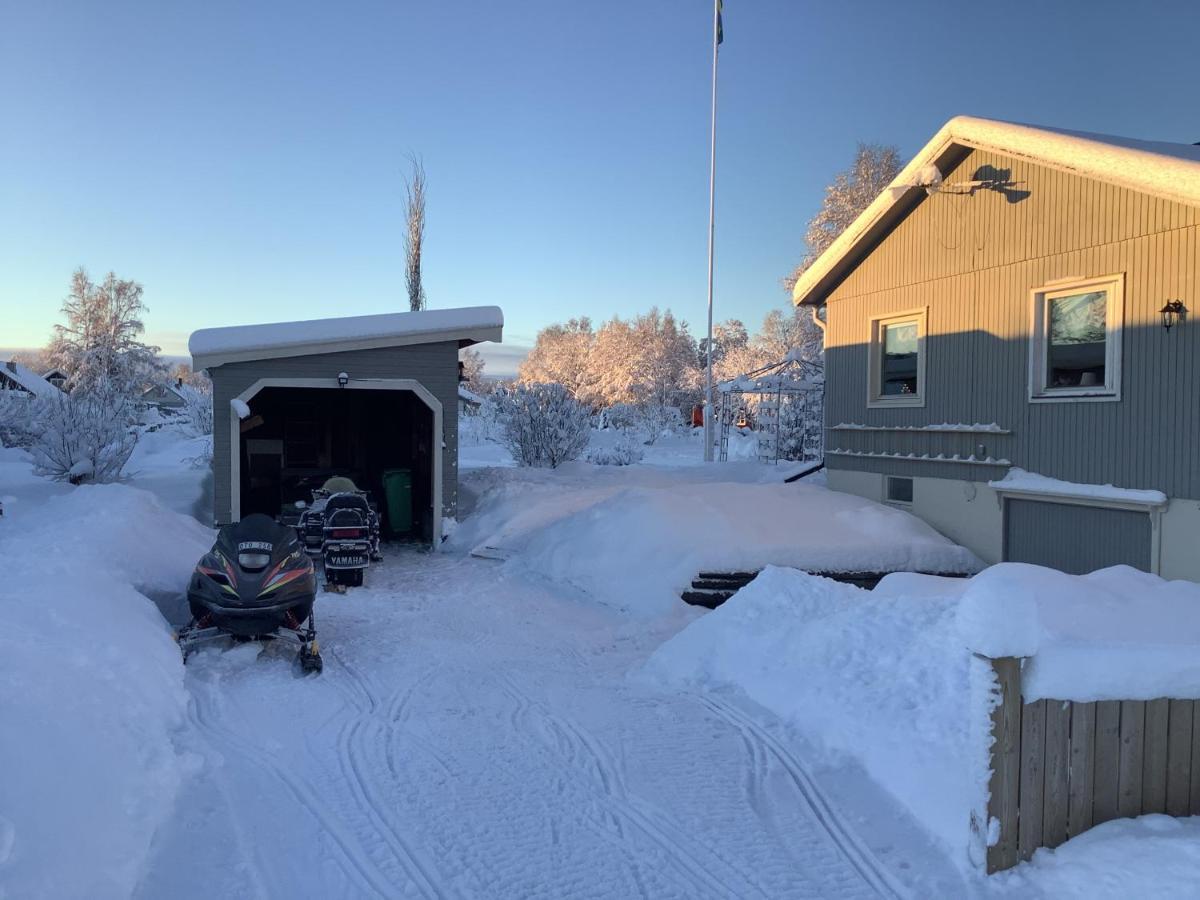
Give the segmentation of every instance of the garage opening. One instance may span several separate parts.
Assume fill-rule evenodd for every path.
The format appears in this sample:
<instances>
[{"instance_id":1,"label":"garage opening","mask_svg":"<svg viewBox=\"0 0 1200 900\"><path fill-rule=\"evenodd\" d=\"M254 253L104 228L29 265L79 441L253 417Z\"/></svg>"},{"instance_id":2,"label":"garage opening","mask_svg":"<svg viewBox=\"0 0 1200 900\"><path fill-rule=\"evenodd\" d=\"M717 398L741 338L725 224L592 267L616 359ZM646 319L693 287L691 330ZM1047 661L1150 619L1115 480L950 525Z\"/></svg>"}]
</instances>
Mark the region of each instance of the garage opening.
<instances>
[{"instance_id":1,"label":"garage opening","mask_svg":"<svg viewBox=\"0 0 1200 900\"><path fill-rule=\"evenodd\" d=\"M258 512L274 517L297 501L311 502L313 490L334 474L351 478L378 506L385 538L433 542L434 458L434 418L432 410L411 390L399 390L292 387L265 387L249 400L250 415L240 422L240 516Z\"/></svg>"}]
</instances>

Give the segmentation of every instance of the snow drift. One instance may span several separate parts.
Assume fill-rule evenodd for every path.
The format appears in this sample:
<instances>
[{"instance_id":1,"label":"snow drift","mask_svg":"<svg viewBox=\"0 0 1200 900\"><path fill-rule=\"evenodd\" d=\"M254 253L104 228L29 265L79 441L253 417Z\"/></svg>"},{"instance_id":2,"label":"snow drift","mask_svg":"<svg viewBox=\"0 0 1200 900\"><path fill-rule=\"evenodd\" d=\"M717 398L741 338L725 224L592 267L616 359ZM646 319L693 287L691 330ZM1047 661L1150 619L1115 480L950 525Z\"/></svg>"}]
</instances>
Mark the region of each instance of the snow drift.
<instances>
[{"instance_id":1,"label":"snow drift","mask_svg":"<svg viewBox=\"0 0 1200 900\"><path fill-rule=\"evenodd\" d=\"M211 532L191 519L166 510L152 494L122 485L83 486L33 505L14 504L0 524L0 564L6 573L0 588L0 716L3 725L0 758L0 892L13 897L35 896L126 897L133 891L156 827L170 815L178 788L191 763L172 743L172 733L183 721L187 702L180 659L169 628L147 595L180 592L195 561L211 543Z\"/></svg>"},{"instance_id":2,"label":"snow drift","mask_svg":"<svg viewBox=\"0 0 1200 900\"><path fill-rule=\"evenodd\" d=\"M772 468L773 482L752 482L767 467L727 465L718 470L727 480L715 480L719 475L654 471L644 467L598 468L580 465L564 468L561 478L528 476L521 469L492 474L475 512L458 531L451 545L467 551L481 544L505 549L512 565L578 589L601 602L620 608L655 614L678 608L680 594L702 570L742 571L774 564L821 572L912 571L964 573L977 571L981 564L969 551L956 545L910 514L851 495L804 484L782 484L783 472Z\"/></svg>"},{"instance_id":3,"label":"snow drift","mask_svg":"<svg viewBox=\"0 0 1200 900\"><path fill-rule=\"evenodd\" d=\"M873 592L789 569L768 568L724 605L698 619L656 651L644 669L646 676L666 683L704 689L733 686L798 729L814 746L821 762L837 767L846 756L856 758L875 781L897 798L961 865L975 849L968 822L985 807L988 766L990 669L967 651L958 635L956 611L962 580L905 575Z\"/></svg>"}]
</instances>

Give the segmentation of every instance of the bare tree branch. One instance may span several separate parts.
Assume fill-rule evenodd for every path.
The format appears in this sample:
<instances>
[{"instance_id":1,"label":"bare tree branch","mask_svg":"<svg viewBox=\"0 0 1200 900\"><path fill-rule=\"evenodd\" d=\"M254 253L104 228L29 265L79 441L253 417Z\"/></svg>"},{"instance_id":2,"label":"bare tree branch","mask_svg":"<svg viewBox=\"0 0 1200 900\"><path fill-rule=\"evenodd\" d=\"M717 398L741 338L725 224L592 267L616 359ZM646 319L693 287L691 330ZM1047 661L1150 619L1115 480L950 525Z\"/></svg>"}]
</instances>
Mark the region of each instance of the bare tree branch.
<instances>
[{"instance_id":1,"label":"bare tree branch","mask_svg":"<svg viewBox=\"0 0 1200 900\"><path fill-rule=\"evenodd\" d=\"M412 156L410 160L412 168L412 176L406 181L407 201L406 263L405 275L410 311L418 311L424 309L427 304L421 274L423 242L425 223L426 185L426 174L420 157Z\"/></svg>"}]
</instances>

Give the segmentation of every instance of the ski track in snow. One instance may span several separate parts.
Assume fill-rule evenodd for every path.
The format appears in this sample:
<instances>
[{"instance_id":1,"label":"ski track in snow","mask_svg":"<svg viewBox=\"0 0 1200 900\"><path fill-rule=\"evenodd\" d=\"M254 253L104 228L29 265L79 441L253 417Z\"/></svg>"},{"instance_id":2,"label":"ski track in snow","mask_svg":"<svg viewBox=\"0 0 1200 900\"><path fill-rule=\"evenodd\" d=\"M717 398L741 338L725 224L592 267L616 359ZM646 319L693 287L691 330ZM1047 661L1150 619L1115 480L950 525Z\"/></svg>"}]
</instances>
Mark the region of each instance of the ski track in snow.
<instances>
[{"instance_id":1,"label":"ski track in snow","mask_svg":"<svg viewBox=\"0 0 1200 900\"><path fill-rule=\"evenodd\" d=\"M503 574L489 561L393 549L384 563L369 570L366 587L343 595L321 594L316 611L326 669L319 677L299 677L285 648L268 647L255 659L253 646L202 651L189 661L186 680L192 695L188 729L180 736L206 763L181 798L176 819L156 837L154 857L140 896L519 897L897 897L905 893L823 795L801 759L749 714L724 698L665 692L626 677L666 635L663 628L559 595L552 586Z\"/></svg>"}]
</instances>

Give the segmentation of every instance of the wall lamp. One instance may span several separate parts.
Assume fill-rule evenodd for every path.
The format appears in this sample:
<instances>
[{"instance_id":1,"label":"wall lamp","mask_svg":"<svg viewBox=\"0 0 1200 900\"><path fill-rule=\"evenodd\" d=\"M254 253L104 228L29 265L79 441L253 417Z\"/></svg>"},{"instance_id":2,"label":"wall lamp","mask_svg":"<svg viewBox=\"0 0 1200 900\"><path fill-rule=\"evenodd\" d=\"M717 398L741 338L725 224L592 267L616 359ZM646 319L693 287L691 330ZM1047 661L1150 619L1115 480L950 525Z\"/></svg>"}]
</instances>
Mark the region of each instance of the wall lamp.
<instances>
[{"instance_id":1,"label":"wall lamp","mask_svg":"<svg viewBox=\"0 0 1200 900\"><path fill-rule=\"evenodd\" d=\"M339 372L337 376L337 380L339 387L344 388L348 385L349 377L346 372Z\"/></svg>"},{"instance_id":2,"label":"wall lamp","mask_svg":"<svg viewBox=\"0 0 1200 900\"><path fill-rule=\"evenodd\" d=\"M1182 301L1178 299L1167 301L1163 308L1159 311L1162 318L1162 323L1164 328L1169 331L1177 321L1181 322L1186 319L1187 310Z\"/></svg>"}]
</instances>

